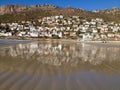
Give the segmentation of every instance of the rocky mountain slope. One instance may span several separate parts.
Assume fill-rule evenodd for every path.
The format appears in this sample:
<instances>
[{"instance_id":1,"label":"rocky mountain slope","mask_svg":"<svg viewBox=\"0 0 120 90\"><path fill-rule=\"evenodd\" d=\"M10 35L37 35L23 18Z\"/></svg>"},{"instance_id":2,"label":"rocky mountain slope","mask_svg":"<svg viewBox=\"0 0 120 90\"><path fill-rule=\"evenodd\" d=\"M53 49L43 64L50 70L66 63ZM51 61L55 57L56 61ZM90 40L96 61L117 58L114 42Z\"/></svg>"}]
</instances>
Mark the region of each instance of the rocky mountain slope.
<instances>
[{"instance_id":1,"label":"rocky mountain slope","mask_svg":"<svg viewBox=\"0 0 120 90\"><path fill-rule=\"evenodd\" d=\"M12 13L16 13L21 12L26 10L26 11L39 9L44 10L50 10L58 8L57 6L48 4L36 5L27 6L23 5L19 5L13 4L15 5L4 5L0 7L0 15L8 14Z\"/></svg>"},{"instance_id":2,"label":"rocky mountain slope","mask_svg":"<svg viewBox=\"0 0 120 90\"><path fill-rule=\"evenodd\" d=\"M23 5L6 5L0 6L0 22L7 22L21 20L33 20L47 16L58 15L62 14L63 15L67 17L68 16L73 16L75 15L80 16L80 17L89 19L94 18L102 18L106 21L111 21L120 22L120 9L115 7L110 9L100 10L89 11L77 8L68 7L64 8L61 8L57 6L48 4L42 4L40 5L33 5L29 6Z\"/></svg>"},{"instance_id":3,"label":"rocky mountain slope","mask_svg":"<svg viewBox=\"0 0 120 90\"><path fill-rule=\"evenodd\" d=\"M0 9L0 15L8 14L18 12L20 12L26 9L27 7L28 6L20 5L3 5L5 6L1 6Z\"/></svg>"},{"instance_id":4,"label":"rocky mountain slope","mask_svg":"<svg viewBox=\"0 0 120 90\"><path fill-rule=\"evenodd\" d=\"M109 9L99 10L94 10L91 12L99 13L112 14L113 14L120 11L120 9L117 7L113 7Z\"/></svg>"}]
</instances>

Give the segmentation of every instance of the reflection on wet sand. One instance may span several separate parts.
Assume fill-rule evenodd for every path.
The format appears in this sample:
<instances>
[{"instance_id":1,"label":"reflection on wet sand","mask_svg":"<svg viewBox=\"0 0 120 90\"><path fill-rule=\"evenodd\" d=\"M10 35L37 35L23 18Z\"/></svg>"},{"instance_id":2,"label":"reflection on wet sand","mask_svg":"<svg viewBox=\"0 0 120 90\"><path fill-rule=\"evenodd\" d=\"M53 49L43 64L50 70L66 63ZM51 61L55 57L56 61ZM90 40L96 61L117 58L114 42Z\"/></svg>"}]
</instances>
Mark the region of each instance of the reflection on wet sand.
<instances>
[{"instance_id":1,"label":"reflection on wet sand","mask_svg":"<svg viewBox=\"0 0 120 90\"><path fill-rule=\"evenodd\" d=\"M36 42L25 44L19 44L15 46L11 46L4 48L0 48L0 89L5 90L58 90L119 90L120 88L119 84L120 82L120 68L119 70L120 64L120 48L118 47L100 47L92 45L82 43L54 42L46 42L42 41L40 42Z\"/></svg>"}]
</instances>

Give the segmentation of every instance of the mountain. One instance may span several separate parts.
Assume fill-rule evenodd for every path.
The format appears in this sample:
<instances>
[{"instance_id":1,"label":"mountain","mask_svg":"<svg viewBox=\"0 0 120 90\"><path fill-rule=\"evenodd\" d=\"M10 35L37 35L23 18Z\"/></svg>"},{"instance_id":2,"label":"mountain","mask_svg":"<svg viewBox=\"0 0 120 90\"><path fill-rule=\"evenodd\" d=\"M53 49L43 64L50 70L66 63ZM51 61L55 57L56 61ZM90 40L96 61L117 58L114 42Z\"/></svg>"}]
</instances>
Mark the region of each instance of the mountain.
<instances>
[{"instance_id":1,"label":"mountain","mask_svg":"<svg viewBox=\"0 0 120 90\"><path fill-rule=\"evenodd\" d=\"M92 12L100 15L104 17L101 18L105 18L108 19L112 21L115 21L120 23L120 9L117 7L113 7L111 8L100 10L93 10Z\"/></svg>"},{"instance_id":2,"label":"mountain","mask_svg":"<svg viewBox=\"0 0 120 90\"><path fill-rule=\"evenodd\" d=\"M41 4L28 6L23 5L19 5L15 4L13 5L4 5L0 7L0 15L8 14L21 12L27 10L25 11L29 10L27 11L32 10L40 9L43 10L52 10L58 8L57 6L48 4L44 4L40 5Z\"/></svg>"},{"instance_id":3,"label":"mountain","mask_svg":"<svg viewBox=\"0 0 120 90\"><path fill-rule=\"evenodd\" d=\"M45 17L46 16L50 16L59 15L61 14L67 17L70 16L76 16L74 15L80 16L80 17L89 19L94 18L102 18L106 21L111 21L120 22L120 9L116 7L114 7L110 9L99 10L89 11L78 8L73 8L69 6L65 8L62 8L54 5L48 4L44 4L32 5L28 6L24 5L20 5L14 4L16 5L6 5L0 6L0 22L6 22L22 20L35 20L39 18Z\"/></svg>"},{"instance_id":4,"label":"mountain","mask_svg":"<svg viewBox=\"0 0 120 90\"><path fill-rule=\"evenodd\" d=\"M0 7L0 15L8 14L18 12L20 12L26 9L28 7L24 5L4 5Z\"/></svg>"},{"instance_id":5,"label":"mountain","mask_svg":"<svg viewBox=\"0 0 120 90\"><path fill-rule=\"evenodd\" d=\"M99 13L112 14L117 13L115 12L120 12L120 9L117 7L113 7L109 9L99 10L94 10L91 12Z\"/></svg>"}]
</instances>

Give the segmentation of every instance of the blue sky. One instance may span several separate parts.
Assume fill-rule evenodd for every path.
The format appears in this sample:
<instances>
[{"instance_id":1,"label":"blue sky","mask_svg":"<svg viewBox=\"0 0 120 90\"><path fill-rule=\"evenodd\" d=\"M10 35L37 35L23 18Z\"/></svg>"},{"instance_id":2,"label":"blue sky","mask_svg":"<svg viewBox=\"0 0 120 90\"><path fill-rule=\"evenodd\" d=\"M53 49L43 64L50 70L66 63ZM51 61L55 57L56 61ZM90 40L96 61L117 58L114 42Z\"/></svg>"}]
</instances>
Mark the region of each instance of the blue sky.
<instances>
[{"instance_id":1,"label":"blue sky","mask_svg":"<svg viewBox=\"0 0 120 90\"><path fill-rule=\"evenodd\" d=\"M52 4L63 7L69 6L78 8L82 8L88 10L103 9L110 8L115 6L120 8L120 0L0 0L0 5L9 4L23 4L27 5L38 4Z\"/></svg>"}]
</instances>

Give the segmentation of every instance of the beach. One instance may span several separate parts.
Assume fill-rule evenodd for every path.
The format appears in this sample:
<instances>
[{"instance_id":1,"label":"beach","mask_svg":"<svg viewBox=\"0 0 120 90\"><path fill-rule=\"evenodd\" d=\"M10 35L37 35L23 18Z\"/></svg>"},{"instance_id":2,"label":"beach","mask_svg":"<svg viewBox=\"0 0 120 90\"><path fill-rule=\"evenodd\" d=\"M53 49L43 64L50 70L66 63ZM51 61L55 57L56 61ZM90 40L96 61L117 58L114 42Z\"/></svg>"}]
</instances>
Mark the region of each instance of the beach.
<instances>
[{"instance_id":1,"label":"beach","mask_svg":"<svg viewBox=\"0 0 120 90\"><path fill-rule=\"evenodd\" d=\"M102 42L104 41L79 41L71 39L45 39L44 41L53 42L65 42L70 43L68 42L72 43L70 42L77 43L81 43L93 45L107 47L120 47L120 41L108 41L105 43ZM39 41L43 41L44 40L37 40Z\"/></svg>"},{"instance_id":2,"label":"beach","mask_svg":"<svg viewBox=\"0 0 120 90\"><path fill-rule=\"evenodd\" d=\"M93 45L99 46L103 46L108 47L106 46L111 47L119 47L120 45L120 41L106 41L106 43L103 43L103 41L79 41L76 39L45 39L44 41L53 42L65 42L70 43L68 42L72 43L70 42L77 43L81 43ZM37 40L39 41L43 41L44 40Z\"/></svg>"},{"instance_id":3,"label":"beach","mask_svg":"<svg viewBox=\"0 0 120 90\"><path fill-rule=\"evenodd\" d=\"M24 43L28 43L32 41L30 40L24 40L12 39L0 39L0 47L4 47L11 46L21 43L23 44Z\"/></svg>"},{"instance_id":4,"label":"beach","mask_svg":"<svg viewBox=\"0 0 120 90\"><path fill-rule=\"evenodd\" d=\"M120 54L120 50L119 46L120 42L111 42L103 43L100 41L78 42L75 40L57 39L35 40L31 41L21 40L5 39L0 40L0 45L6 46L6 48L0 48L0 89L5 90L75 90L119 90L120 86L119 87L120 79L120 57L119 52Z\"/></svg>"},{"instance_id":5,"label":"beach","mask_svg":"<svg viewBox=\"0 0 120 90\"><path fill-rule=\"evenodd\" d=\"M83 43L93 45L97 46L108 47L120 47L120 41L108 41L105 43L104 43L101 41L89 41L85 42L80 42Z\"/></svg>"},{"instance_id":6,"label":"beach","mask_svg":"<svg viewBox=\"0 0 120 90\"><path fill-rule=\"evenodd\" d=\"M110 47L120 47L120 41L108 41L105 43L102 42L104 41L78 41L75 39L76 40L72 39L51 39L39 38L35 38L31 39L33 38L29 39L18 39L10 38L12 39L7 38L9 39L0 39L0 48L1 46L12 45L20 43L37 42L35 41L42 42L40 41L54 42L66 42L70 43L68 42L82 43L93 45L101 46Z\"/></svg>"}]
</instances>

